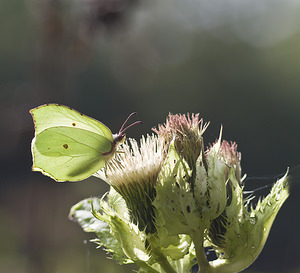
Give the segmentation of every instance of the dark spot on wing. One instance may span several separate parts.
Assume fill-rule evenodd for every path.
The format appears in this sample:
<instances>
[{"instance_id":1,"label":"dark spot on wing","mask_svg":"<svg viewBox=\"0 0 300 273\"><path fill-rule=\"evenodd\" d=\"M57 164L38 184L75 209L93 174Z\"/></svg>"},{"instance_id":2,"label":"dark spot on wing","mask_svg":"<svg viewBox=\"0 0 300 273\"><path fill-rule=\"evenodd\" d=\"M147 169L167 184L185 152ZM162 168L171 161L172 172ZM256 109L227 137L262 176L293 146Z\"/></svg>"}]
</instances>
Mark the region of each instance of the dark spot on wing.
<instances>
[{"instance_id":1,"label":"dark spot on wing","mask_svg":"<svg viewBox=\"0 0 300 273\"><path fill-rule=\"evenodd\" d=\"M63 147L66 149L68 149L68 144L64 144Z\"/></svg>"},{"instance_id":2,"label":"dark spot on wing","mask_svg":"<svg viewBox=\"0 0 300 273\"><path fill-rule=\"evenodd\" d=\"M73 121L72 126L74 126L75 128L76 125L75 121L74 123Z\"/></svg>"},{"instance_id":3,"label":"dark spot on wing","mask_svg":"<svg viewBox=\"0 0 300 273\"><path fill-rule=\"evenodd\" d=\"M190 213L190 206L188 204L187 208L186 208L188 213Z\"/></svg>"}]
</instances>

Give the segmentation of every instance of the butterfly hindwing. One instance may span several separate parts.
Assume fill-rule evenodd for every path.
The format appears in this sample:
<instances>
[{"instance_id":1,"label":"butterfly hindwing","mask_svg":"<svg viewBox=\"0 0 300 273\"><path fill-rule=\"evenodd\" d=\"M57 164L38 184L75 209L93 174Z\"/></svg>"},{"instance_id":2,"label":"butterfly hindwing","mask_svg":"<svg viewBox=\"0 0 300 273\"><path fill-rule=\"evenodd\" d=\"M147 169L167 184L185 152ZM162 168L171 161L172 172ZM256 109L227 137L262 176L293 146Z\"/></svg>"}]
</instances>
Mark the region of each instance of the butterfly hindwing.
<instances>
[{"instance_id":1,"label":"butterfly hindwing","mask_svg":"<svg viewBox=\"0 0 300 273\"><path fill-rule=\"evenodd\" d=\"M106 163L113 158L117 150L119 144L124 142L126 130L136 124L141 123L141 121L137 121L125 127L126 121L136 113L130 114L121 127L118 134L113 136L110 129L102 123L79 112L69 107L57 104L45 104L30 110L35 126L35 135L32 141L33 171L39 171L57 181L78 181L89 177L105 166Z\"/></svg>"},{"instance_id":2,"label":"butterfly hindwing","mask_svg":"<svg viewBox=\"0 0 300 273\"><path fill-rule=\"evenodd\" d=\"M52 127L44 130L35 136L32 142L33 164L33 170L37 171L41 171L45 174L58 181L75 181L82 180L89 177L100 169L105 166L105 153L109 153L112 147L112 142L105 137L101 135L87 130L76 128L60 126L61 127Z\"/></svg>"}]
</instances>

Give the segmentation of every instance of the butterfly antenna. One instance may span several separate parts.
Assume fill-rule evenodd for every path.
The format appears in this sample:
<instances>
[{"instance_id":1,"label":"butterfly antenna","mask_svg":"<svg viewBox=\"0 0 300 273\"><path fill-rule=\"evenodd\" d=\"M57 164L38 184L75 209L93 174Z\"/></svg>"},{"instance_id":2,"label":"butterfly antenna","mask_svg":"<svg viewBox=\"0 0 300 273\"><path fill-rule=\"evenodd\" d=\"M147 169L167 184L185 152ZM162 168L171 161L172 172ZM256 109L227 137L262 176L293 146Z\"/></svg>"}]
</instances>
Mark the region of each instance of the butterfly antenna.
<instances>
[{"instance_id":1,"label":"butterfly antenna","mask_svg":"<svg viewBox=\"0 0 300 273\"><path fill-rule=\"evenodd\" d=\"M130 114L124 122L121 127L119 131L119 133L125 131L124 129L123 131L123 129L125 125L131 117L137 114L137 112L134 112Z\"/></svg>"},{"instance_id":2,"label":"butterfly antenna","mask_svg":"<svg viewBox=\"0 0 300 273\"><path fill-rule=\"evenodd\" d=\"M137 124L143 124L143 122L141 121L137 121L133 122L133 123L129 125L125 128L120 131L119 134L123 134L126 130L133 126Z\"/></svg>"},{"instance_id":3,"label":"butterfly antenna","mask_svg":"<svg viewBox=\"0 0 300 273\"><path fill-rule=\"evenodd\" d=\"M140 121L136 121L124 128L124 127L128 121L131 117L137 114L138 113L134 112L130 114L124 122L121 127L119 131L119 135L123 135L124 132L131 127L137 124L141 124L144 122Z\"/></svg>"}]
</instances>

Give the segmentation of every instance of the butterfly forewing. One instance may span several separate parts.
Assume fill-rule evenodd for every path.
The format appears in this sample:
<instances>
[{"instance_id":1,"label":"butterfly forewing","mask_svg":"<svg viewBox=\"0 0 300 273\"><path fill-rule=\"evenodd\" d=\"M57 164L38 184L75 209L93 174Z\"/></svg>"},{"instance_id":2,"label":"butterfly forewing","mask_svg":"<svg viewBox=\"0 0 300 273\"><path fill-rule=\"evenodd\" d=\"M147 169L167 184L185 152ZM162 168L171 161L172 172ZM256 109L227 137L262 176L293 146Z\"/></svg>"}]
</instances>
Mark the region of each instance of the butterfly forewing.
<instances>
[{"instance_id":1,"label":"butterfly forewing","mask_svg":"<svg viewBox=\"0 0 300 273\"><path fill-rule=\"evenodd\" d=\"M102 123L92 118L82 114L74 109L62 105L54 104L46 104L33 109L30 112L33 117L35 125L36 135L48 128L53 127L64 126L74 128L84 129L101 135L103 136L112 142L113 140L112 134L109 128Z\"/></svg>"}]
</instances>

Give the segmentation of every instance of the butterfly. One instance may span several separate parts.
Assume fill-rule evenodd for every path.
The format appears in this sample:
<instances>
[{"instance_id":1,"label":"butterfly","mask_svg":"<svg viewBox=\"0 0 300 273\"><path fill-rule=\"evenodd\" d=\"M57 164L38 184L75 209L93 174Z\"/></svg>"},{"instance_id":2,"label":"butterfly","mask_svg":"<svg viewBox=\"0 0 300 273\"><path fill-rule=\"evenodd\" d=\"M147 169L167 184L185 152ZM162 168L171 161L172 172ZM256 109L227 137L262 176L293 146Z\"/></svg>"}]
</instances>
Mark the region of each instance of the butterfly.
<instances>
[{"instance_id":1,"label":"butterfly","mask_svg":"<svg viewBox=\"0 0 300 273\"><path fill-rule=\"evenodd\" d=\"M134 125L141 123L141 121L136 121L124 128L129 119L137 113L130 114L121 127L117 134L112 134L111 130L104 124L69 107L57 104L46 104L30 110L35 126L35 135L32 141L31 146L33 161L32 170L41 172L57 181L77 181L85 179L89 177L105 166L107 162L113 158L119 145L125 141L125 131Z\"/></svg>"}]
</instances>

